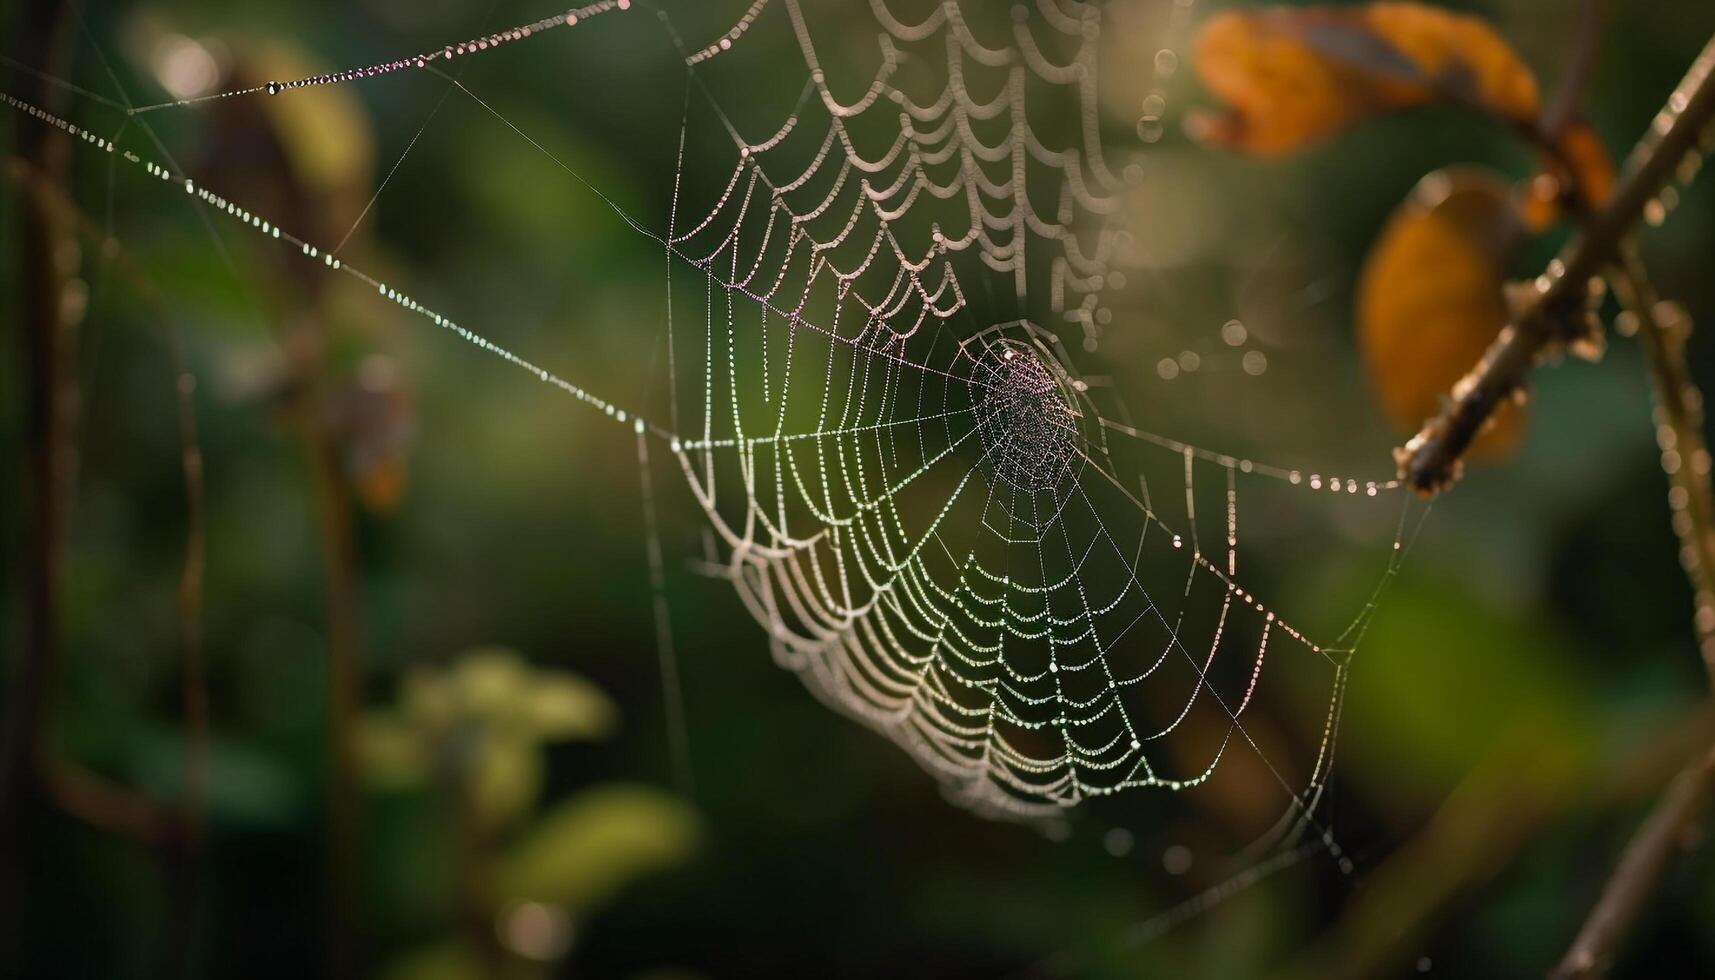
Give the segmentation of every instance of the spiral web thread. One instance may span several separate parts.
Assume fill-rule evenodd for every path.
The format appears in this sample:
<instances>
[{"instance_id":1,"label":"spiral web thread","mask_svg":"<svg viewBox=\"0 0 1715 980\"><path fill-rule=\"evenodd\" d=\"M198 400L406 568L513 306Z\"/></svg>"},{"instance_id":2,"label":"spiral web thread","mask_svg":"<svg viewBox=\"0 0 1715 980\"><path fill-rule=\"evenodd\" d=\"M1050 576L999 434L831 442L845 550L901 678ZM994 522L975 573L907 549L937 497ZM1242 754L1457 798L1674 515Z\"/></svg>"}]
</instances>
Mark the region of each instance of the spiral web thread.
<instances>
[{"instance_id":1,"label":"spiral web thread","mask_svg":"<svg viewBox=\"0 0 1715 980\"><path fill-rule=\"evenodd\" d=\"M634 430L645 468L651 443L668 447L719 543L715 561L770 639L775 657L825 703L896 741L965 804L994 814L1040 815L1134 787L1181 789L1207 781L1230 748L1252 749L1291 801L1289 816L1311 827L1330 764L1348 663L1374 602L1330 645L1313 641L1238 580L1240 487L1255 479L1360 502L1397 493L1396 484L1311 475L1198 448L1133 427L1096 378L1083 377L1058 333L1029 319L1044 309L1094 350L1104 321L1103 292L1123 280L1128 236L1118 215L1125 182L1106 162L1096 92L1103 8L1073 0L1039 0L977 25L951 0L907 17L874 0L874 74L854 80L827 68L799 0L756 0L724 34L701 46L680 39L666 13L608 0L484 37L374 66L145 107L49 80L125 114L112 138L10 96L0 101L185 191L194 206L278 240ZM658 18L682 53L690 86L668 229L656 233L601 199L665 253L669 419L660 422L561 377L183 175L142 114L219 98L277 94L415 69L436 73L578 181L583 179L438 64L626 11ZM1307 779L1289 784L1244 723L1270 657L1306 657L1327 669L1327 717ZM767 132L745 135L723 109L709 82L756 31L784 24L806 73L796 107ZM699 204L687 178L708 168L684 155L693 121L710 119L732 139L732 169ZM162 164L114 142L133 124L151 137ZM1178 479L1184 505L1151 499L1149 475ZM1403 516L1381 581L1395 573L1402 550ZM1167 740L1193 731L1204 744L1168 752ZM659 544L651 539L652 582L661 596Z\"/></svg>"}]
</instances>

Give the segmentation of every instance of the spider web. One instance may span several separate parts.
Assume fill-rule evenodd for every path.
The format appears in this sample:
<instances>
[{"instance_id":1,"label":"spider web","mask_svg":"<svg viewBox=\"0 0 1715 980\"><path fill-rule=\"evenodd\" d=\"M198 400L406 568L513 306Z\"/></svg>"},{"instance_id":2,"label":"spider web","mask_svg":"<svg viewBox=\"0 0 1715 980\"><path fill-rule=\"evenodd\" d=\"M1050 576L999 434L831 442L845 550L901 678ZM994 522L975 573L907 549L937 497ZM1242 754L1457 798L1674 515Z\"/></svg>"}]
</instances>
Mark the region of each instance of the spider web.
<instances>
[{"instance_id":1,"label":"spider web","mask_svg":"<svg viewBox=\"0 0 1715 980\"><path fill-rule=\"evenodd\" d=\"M801 97L776 128L745 135L715 106L738 158L714 202L688 223L677 206L668 252L703 278L700 433L672 445L722 544L731 581L772 640L776 658L824 701L894 739L970 806L1033 815L1133 787L1185 788L1205 781L1234 741L1251 742L1242 721L1270 651L1325 659L1337 693L1345 665L1237 582L1237 476L1295 476L1146 434L1106 413L1055 332L1029 320L1033 294L1046 293L1046 311L1094 342L1101 297L1119 262L1121 183L1105 161L1096 102L1101 8L1051 2L1011 9L988 38L951 2L908 20L876 0L875 69L836 88L797 0L778 0L809 74ZM1131 452L1140 446L1180 457L1188 534L1177 531L1154 508ZM1196 482L1208 467L1223 492L1224 546L1205 553L1197 537ZM1221 733L1200 766L1167 765L1160 744L1183 727ZM736 47L769 5L758 2L717 42L687 55L696 79ZM1034 121L1052 113L1067 121L1056 134ZM905 79L907 64L945 68ZM980 313L971 289L989 289ZM1392 486L1364 483L1366 496ZM1194 711L1215 717L1187 726ZM1359 493L1352 480L1328 485Z\"/></svg>"},{"instance_id":2,"label":"spider web","mask_svg":"<svg viewBox=\"0 0 1715 980\"><path fill-rule=\"evenodd\" d=\"M5 93L0 101L185 192L197 204L361 282L403 309L507 361L634 432L645 481L652 575L664 650L670 645L648 458L665 449L703 513L713 542L705 555L767 635L775 658L824 702L896 742L964 804L996 815L1041 816L1132 788L1179 790L1206 782L1233 751L1249 751L1290 801L1287 816L1339 852L1314 815L1329 773L1349 664L1373 602L1340 634L1323 643L1245 586L1239 572L1241 499L1285 493L1400 510L1381 582L1397 570L1409 511L1395 482L1324 476L1201 448L1139 428L1107 377L1082 371L1113 318L1104 298L1138 262L1124 201L1136 168L1111 168L1098 99L1105 7L1069 0L1005 7L870 0L866 10L819 11L842 28L823 34L800 0L757 0L712 39L682 38L667 10L608 0L374 66L141 107L77 89L151 135L140 114L221 99L273 96L412 70L435 73L572 177L584 179L442 66L551 32L622 15L657 19L685 64L686 96L667 226L656 231L590 187L633 231L662 249L667 404L625 403L540 365L186 176L157 139L147 154ZM1296 778L1278 766L1246 719L1277 658L1303 658L1321 670L1327 705L1313 760ZM803 73L780 88L785 105L740 104L718 92L760 34L787 39ZM1152 91L1137 126L1144 143L1159 136L1160 94ZM705 148L707 129L730 146L727 162ZM1171 23L1182 24L1189 2L1174 0Z\"/></svg>"}]
</instances>

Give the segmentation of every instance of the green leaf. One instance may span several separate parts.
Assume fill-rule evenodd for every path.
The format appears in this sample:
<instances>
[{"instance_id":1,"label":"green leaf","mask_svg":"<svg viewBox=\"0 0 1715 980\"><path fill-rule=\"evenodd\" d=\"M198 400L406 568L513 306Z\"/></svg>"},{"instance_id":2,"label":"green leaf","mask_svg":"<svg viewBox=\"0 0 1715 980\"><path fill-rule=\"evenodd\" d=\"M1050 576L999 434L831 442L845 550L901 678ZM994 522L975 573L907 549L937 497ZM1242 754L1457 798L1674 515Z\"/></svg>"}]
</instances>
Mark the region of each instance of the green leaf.
<instances>
[{"instance_id":1,"label":"green leaf","mask_svg":"<svg viewBox=\"0 0 1715 980\"><path fill-rule=\"evenodd\" d=\"M374 782L384 788L397 789L420 785L429 777L429 761L423 734L400 713L388 711L375 711L365 714L358 733L359 753L365 768Z\"/></svg>"},{"instance_id":2,"label":"green leaf","mask_svg":"<svg viewBox=\"0 0 1715 980\"><path fill-rule=\"evenodd\" d=\"M491 647L472 650L462 655L448 673L447 678L457 705L464 717L491 720L505 719L521 709L529 688L529 667L517 652L505 648Z\"/></svg>"},{"instance_id":3,"label":"green leaf","mask_svg":"<svg viewBox=\"0 0 1715 980\"><path fill-rule=\"evenodd\" d=\"M482 980L485 974L478 957L465 943L456 940L442 942L416 949L397 958L385 967L381 974L383 980Z\"/></svg>"},{"instance_id":4,"label":"green leaf","mask_svg":"<svg viewBox=\"0 0 1715 980\"><path fill-rule=\"evenodd\" d=\"M601 738L611 732L617 721L617 708L605 693L583 677L565 671L538 670L522 700L523 715L537 736L548 741Z\"/></svg>"},{"instance_id":5,"label":"green leaf","mask_svg":"<svg viewBox=\"0 0 1715 980\"><path fill-rule=\"evenodd\" d=\"M207 746L206 804L210 818L217 822L257 826L278 826L290 821L301 807L301 787L295 783L290 772L272 757L243 742L216 735L210 737ZM157 731L143 734L132 740L128 769L135 784L155 800L176 800L183 799L186 744L181 732Z\"/></svg>"},{"instance_id":6,"label":"green leaf","mask_svg":"<svg viewBox=\"0 0 1715 980\"><path fill-rule=\"evenodd\" d=\"M452 688L441 670L418 668L409 671L405 676L401 687L400 700L402 711L411 724L421 729L436 730L450 727L458 713Z\"/></svg>"},{"instance_id":7,"label":"green leaf","mask_svg":"<svg viewBox=\"0 0 1715 980\"><path fill-rule=\"evenodd\" d=\"M544 765L540 748L534 740L512 734L491 732L481 738L472 768L466 776L477 816L486 826L499 829L507 826L534 806L541 791Z\"/></svg>"},{"instance_id":8,"label":"green leaf","mask_svg":"<svg viewBox=\"0 0 1715 980\"><path fill-rule=\"evenodd\" d=\"M647 787L615 784L592 788L552 808L498 863L497 892L507 900L552 902L579 913L597 907L634 879L684 862L696 848L701 831L695 813L679 799Z\"/></svg>"}]
</instances>

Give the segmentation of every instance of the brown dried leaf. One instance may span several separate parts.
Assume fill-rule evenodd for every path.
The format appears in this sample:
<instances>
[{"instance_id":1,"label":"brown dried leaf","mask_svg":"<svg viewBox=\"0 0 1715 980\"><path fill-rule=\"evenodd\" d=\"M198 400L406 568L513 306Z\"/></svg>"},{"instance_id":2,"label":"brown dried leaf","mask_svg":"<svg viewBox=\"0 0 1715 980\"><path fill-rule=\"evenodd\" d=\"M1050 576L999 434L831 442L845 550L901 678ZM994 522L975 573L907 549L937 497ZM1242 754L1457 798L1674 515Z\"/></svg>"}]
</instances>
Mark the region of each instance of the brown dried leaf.
<instances>
[{"instance_id":1,"label":"brown dried leaf","mask_svg":"<svg viewBox=\"0 0 1715 980\"><path fill-rule=\"evenodd\" d=\"M1372 248L1358 283L1359 340L1380 405L1388 418L1403 431L1413 432L1438 411L1447 392L1474 366L1507 321L1504 262L1520 235L1520 218L1504 180L1487 170L1465 167L1429 173L1393 215ZM1522 432L1523 413L1519 404L1504 404L1472 446L1475 454L1496 455L1512 449Z\"/></svg>"},{"instance_id":2,"label":"brown dried leaf","mask_svg":"<svg viewBox=\"0 0 1715 980\"><path fill-rule=\"evenodd\" d=\"M1541 107L1536 78L1504 40L1483 20L1419 3L1388 2L1355 7L1274 8L1225 12L1206 21L1194 44L1194 57L1201 80L1225 106L1224 112L1192 117L1193 134L1209 142L1258 156L1290 153L1357 120L1379 112L1439 102L1471 105L1513 120L1534 119Z\"/></svg>"},{"instance_id":3,"label":"brown dried leaf","mask_svg":"<svg viewBox=\"0 0 1715 980\"><path fill-rule=\"evenodd\" d=\"M371 512L388 516L398 509L408 484L409 456L415 437L415 412L409 392L401 383L391 360L378 354L364 358L354 380L330 393L327 404L327 423L341 450L346 474L361 503Z\"/></svg>"},{"instance_id":4,"label":"brown dried leaf","mask_svg":"<svg viewBox=\"0 0 1715 980\"><path fill-rule=\"evenodd\" d=\"M1606 204L1613 192L1616 179L1615 167L1606 147L1591 127L1584 123L1574 123L1558 137L1557 158L1548 161L1543 171L1523 185L1521 206L1526 224L1533 231L1543 230L1560 218L1566 211L1566 180L1574 181L1581 196L1589 207L1598 208Z\"/></svg>"}]
</instances>

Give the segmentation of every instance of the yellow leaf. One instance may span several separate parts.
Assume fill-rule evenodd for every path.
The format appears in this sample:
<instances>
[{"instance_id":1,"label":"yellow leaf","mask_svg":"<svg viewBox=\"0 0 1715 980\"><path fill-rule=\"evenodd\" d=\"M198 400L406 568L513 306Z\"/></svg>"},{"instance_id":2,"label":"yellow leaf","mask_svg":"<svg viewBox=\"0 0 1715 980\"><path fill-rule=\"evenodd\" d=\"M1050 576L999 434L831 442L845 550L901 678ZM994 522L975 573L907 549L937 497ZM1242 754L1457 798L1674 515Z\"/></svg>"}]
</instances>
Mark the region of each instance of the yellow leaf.
<instances>
[{"instance_id":1,"label":"yellow leaf","mask_svg":"<svg viewBox=\"0 0 1715 980\"><path fill-rule=\"evenodd\" d=\"M262 105L272 122L297 179L312 193L327 195L367 192L374 170L376 128L363 107L361 99L342 86L310 86L291 92L291 96L265 100ZM288 42L271 41L241 54L242 70L259 78L283 80L313 76L326 70L306 53Z\"/></svg>"},{"instance_id":2,"label":"yellow leaf","mask_svg":"<svg viewBox=\"0 0 1715 980\"><path fill-rule=\"evenodd\" d=\"M544 776L544 762L540 748L533 740L490 731L479 736L466 778L475 813L484 826L493 829L505 828L535 805L541 790Z\"/></svg>"},{"instance_id":3,"label":"yellow leaf","mask_svg":"<svg viewBox=\"0 0 1715 980\"><path fill-rule=\"evenodd\" d=\"M450 669L447 676L457 695L463 716L472 720L503 721L514 716L529 688L530 669L520 655L509 649L498 647L486 647L466 651Z\"/></svg>"},{"instance_id":4,"label":"yellow leaf","mask_svg":"<svg viewBox=\"0 0 1715 980\"><path fill-rule=\"evenodd\" d=\"M1384 414L1403 431L1414 431L1438 410L1448 390L1475 365L1508 319L1503 261L1519 237L1520 219L1503 180L1479 168L1454 168L1428 174L1391 218L1369 254L1358 284L1359 341ZM1522 428L1522 410L1510 403L1503 405L1472 447L1475 453L1502 453L1515 445Z\"/></svg>"},{"instance_id":5,"label":"yellow leaf","mask_svg":"<svg viewBox=\"0 0 1715 980\"><path fill-rule=\"evenodd\" d=\"M358 749L366 770L377 784L391 788L399 788L419 784L427 779L429 762L423 739L419 730L396 712L371 712L366 714L359 728Z\"/></svg>"},{"instance_id":6,"label":"yellow leaf","mask_svg":"<svg viewBox=\"0 0 1715 980\"><path fill-rule=\"evenodd\" d=\"M423 730L434 731L446 728L457 720L458 710L455 698L456 694L441 670L415 666L404 675L400 700L403 713L411 724Z\"/></svg>"},{"instance_id":7,"label":"yellow leaf","mask_svg":"<svg viewBox=\"0 0 1715 980\"><path fill-rule=\"evenodd\" d=\"M1193 133L1206 141L1259 156L1290 153L1357 120L1379 112L1440 102L1471 105L1513 120L1532 120L1541 109L1537 80L1505 41L1483 20L1419 3L1375 3L1356 7L1273 8L1219 13L1204 24L1194 44L1195 65L1205 85L1225 106L1223 113L1193 117Z\"/></svg>"},{"instance_id":8,"label":"yellow leaf","mask_svg":"<svg viewBox=\"0 0 1715 980\"><path fill-rule=\"evenodd\" d=\"M479 955L461 940L447 940L413 950L392 960L380 973L381 980L483 980L489 975Z\"/></svg>"},{"instance_id":9,"label":"yellow leaf","mask_svg":"<svg viewBox=\"0 0 1715 980\"><path fill-rule=\"evenodd\" d=\"M523 719L537 737L550 741L599 738L611 731L616 722L617 710L611 699L601 690L583 677L568 672L538 669L522 701Z\"/></svg>"},{"instance_id":10,"label":"yellow leaf","mask_svg":"<svg viewBox=\"0 0 1715 980\"><path fill-rule=\"evenodd\" d=\"M643 786L608 785L591 788L549 810L502 859L497 877L497 893L506 900L551 902L581 913L603 904L615 891L633 879L678 864L694 851L700 832L695 813L679 799Z\"/></svg>"}]
</instances>

